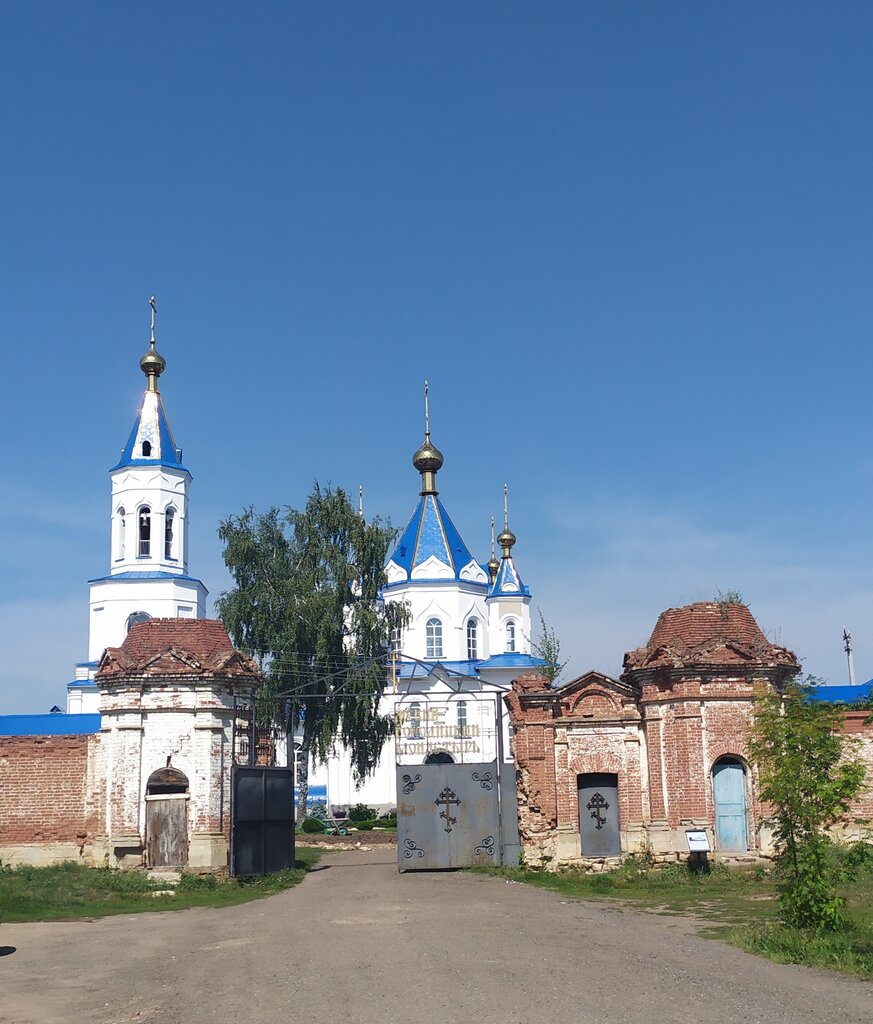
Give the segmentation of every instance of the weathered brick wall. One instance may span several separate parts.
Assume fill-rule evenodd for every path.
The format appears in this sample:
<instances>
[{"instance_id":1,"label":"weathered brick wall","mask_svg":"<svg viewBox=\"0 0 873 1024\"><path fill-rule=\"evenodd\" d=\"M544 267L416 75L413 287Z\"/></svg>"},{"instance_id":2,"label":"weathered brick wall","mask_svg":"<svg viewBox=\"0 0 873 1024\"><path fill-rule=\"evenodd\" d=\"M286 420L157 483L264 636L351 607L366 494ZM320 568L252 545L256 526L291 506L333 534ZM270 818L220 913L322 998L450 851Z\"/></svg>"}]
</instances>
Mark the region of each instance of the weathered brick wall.
<instances>
[{"instance_id":1,"label":"weathered brick wall","mask_svg":"<svg viewBox=\"0 0 873 1024\"><path fill-rule=\"evenodd\" d=\"M859 797L853 804L846 822L846 831L848 835L863 836L873 838L873 722L868 723L872 713L868 711L850 711L845 714L845 731L850 738L855 741L857 754L867 765L867 775L864 789Z\"/></svg>"},{"instance_id":2,"label":"weathered brick wall","mask_svg":"<svg viewBox=\"0 0 873 1024\"><path fill-rule=\"evenodd\" d=\"M72 843L82 847L88 845L95 834L97 809L88 792L88 771L89 751L97 736L77 736L29 736L0 738L0 847L50 843Z\"/></svg>"}]
</instances>

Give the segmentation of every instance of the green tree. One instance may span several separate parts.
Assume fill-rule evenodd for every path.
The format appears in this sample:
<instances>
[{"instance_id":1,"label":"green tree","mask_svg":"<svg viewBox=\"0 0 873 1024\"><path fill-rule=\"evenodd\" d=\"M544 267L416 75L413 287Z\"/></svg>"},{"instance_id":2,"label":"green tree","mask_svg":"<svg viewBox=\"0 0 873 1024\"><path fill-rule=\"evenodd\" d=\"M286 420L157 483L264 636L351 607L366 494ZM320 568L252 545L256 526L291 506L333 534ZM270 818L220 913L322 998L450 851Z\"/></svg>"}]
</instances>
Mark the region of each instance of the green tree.
<instances>
[{"instance_id":1,"label":"green tree","mask_svg":"<svg viewBox=\"0 0 873 1024\"><path fill-rule=\"evenodd\" d=\"M395 530L377 517L368 523L357 513L344 490L316 483L303 509L256 511L250 509L221 521L218 532L224 546L224 559L235 585L217 599L217 610L235 643L258 656L265 674L264 695L291 693L289 725L302 735L298 774L298 814L305 814L310 757L325 760L336 739L350 750L355 774L361 779L373 770L392 727L392 718L379 713L379 701L385 686L384 658L388 653L391 627L405 614L402 607L380 604L379 593L384 581L383 568Z\"/></svg>"},{"instance_id":2,"label":"green tree","mask_svg":"<svg viewBox=\"0 0 873 1024\"><path fill-rule=\"evenodd\" d=\"M560 661L561 644L554 628L548 625L541 611L538 607L539 628L537 637L532 643L532 648L536 656L542 659L546 663L538 670L553 684L567 663Z\"/></svg>"},{"instance_id":3,"label":"green tree","mask_svg":"<svg viewBox=\"0 0 873 1024\"><path fill-rule=\"evenodd\" d=\"M816 680L809 678L802 683L791 682L780 692L771 690L761 695L755 712L749 752L758 772L760 797L770 805L776 851L776 879L780 911L785 925L817 932L838 930L844 923L844 902L836 890L840 872L829 855L829 839L825 830L846 813L863 786L866 766L855 756L851 741L843 732L843 713L841 707L809 699L809 687Z\"/></svg>"}]
</instances>

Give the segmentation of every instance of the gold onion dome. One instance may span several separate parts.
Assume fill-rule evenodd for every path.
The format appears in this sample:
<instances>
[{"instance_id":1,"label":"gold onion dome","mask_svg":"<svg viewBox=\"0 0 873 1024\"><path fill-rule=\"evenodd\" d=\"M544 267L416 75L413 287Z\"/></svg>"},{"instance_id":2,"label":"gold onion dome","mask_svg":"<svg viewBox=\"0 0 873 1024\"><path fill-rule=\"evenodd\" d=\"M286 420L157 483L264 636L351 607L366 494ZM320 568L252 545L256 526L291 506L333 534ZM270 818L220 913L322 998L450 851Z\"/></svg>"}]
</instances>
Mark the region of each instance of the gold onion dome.
<instances>
[{"instance_id":1,"label":"gold onion dome","mask_svg":"<svg viewBox=\"0 0 873 1024\"><path fill-rule=\"evenodd\" d=\"M517 539L515 535L511 532L507 525L497 538L499 546L504 549L504 553L508 554L509 550L515 545Z\"/></svg>"},{"instance_id":2,"label":"gold onion dome","mask_svg":"<svg viewBox=\"0 0 873 1024\"><path fill-rule=\"evenodd\" d=\"M422 473L427 472L436 472L443 466L444 458L441 452L431 443L429 433L427 433L423 444L416 452L413 457L413 465L415 469Z\"/></svg>"},{"instance_id":3,"label":"gold onion dome","mask_svg":"<svg viewBox=\"0 0 873 1024\"><path fill-rule=\"evenodd\" d=\"M148 352L143 356L140 362L140 366L143 372L148 376L153 376L158 377L164 372L166 365L166 361L157 351L153 345Z\"/></svg>"}]
</instances>

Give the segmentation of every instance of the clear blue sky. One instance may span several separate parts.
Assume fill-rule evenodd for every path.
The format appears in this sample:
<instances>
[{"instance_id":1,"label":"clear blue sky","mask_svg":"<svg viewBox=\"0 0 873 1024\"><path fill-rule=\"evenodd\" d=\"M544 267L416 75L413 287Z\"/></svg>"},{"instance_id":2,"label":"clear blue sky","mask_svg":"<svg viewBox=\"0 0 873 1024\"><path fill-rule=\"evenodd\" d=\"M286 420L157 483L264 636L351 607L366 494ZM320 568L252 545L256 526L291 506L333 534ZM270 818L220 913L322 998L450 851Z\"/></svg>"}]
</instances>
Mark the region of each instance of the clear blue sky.
<instances>
[{"instance_id":1,"label":"clear blue sky","mask_svg":"<svg viewBox=\"0 0 873 1024\"><path fill-rule=\"evenodd\" d=\"M410 456L422 439L421 379L431 378L433 438L446 455L440 494L470 548L487 558L488 516L500 513L502 481L509 480L518 567L562 639L570 676L592 667L618 674L624 650L644 642L662 608L739 589L769 634L797 650L808 670L843 683L842 624L855 632L859 680L873 675L872 439L873 9L870 4L209 4L6 4L0 17L2 132L0 236L4 464L0 521L1 712L37 711L62 702L74 662L86 656L87 579L108 569L109 470L126 438L145 382L136 365L148 342L148 295L156 293L165 406L194 477L191 568L216 595L227 585L215 525L246 505L302 504L314 479L366 490L366 508L403 526L419 491Z\"/></svg>"}]
</instances>

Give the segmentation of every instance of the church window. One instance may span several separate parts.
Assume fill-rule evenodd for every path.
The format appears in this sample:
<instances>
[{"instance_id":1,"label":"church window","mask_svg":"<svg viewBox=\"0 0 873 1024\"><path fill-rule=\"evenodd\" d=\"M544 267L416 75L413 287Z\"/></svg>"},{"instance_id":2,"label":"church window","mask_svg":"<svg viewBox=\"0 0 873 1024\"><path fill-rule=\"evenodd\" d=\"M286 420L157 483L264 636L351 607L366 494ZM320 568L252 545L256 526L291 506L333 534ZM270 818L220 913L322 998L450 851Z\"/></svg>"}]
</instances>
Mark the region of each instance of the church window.
<instances>
[{"instance_id":1,"label":"church window","mask_svg":"<svg viewBox=\"0 0 873 1024\"><path fill-rule=\"evenodd\" d=\"M122 506L117 513L117 560L123 560L125 555L126 512Z\"/></svg>"},{"instance_id":2,"label":"church window","mask_svg":"<svg viewBox=\"0 0 873 1024\"><path fill-rule=\"evenodd\" d=\"M418 739L422 739L421 720L421 705L417 702L410 704L409 717L410 738Z\"/></svg>"},{"instance_id":3,"label":"church window","mask_svg":"<svg viewBox=\"0 0 873 1024\"><path fill-rule=\"evenodd\" d=\"M477 648L478 624L476 618L470 618L467 622L467 656L468 660L474 660L478 657Z\"/></svg>"},{"instance_id":4,"label":"church window","mask_svg":"<svg viewBox=\"0 0 873 1024\"><path fill-rule=\"evenodd\" d=\"M146 458L150 457L152 449L151 442L147 441L142 441L142 457Z\"/></svg>"},{"instance_id":5,"label":"church window","mask_svg":"<svg viewBox=\"0 0 873 1024\"><path fill-rule=\"evenodd\" d=\"M139 510L139 544L138 553L139 557L148 557L150 553L151 521L151 517L150 508L146 506Z\"/></svg>"},{"instance_id":6,"label":"church window","mask_svg":"<svg viewBox=\"0 0 873 1024\"><path fill-rule=\"evenodd\" d=\"M400 626L395 624L391 626L390 637L390 652L399 654L401 652L402 634L402 630Z\"/></svg>"},{"instance_id":7,"label":"church window","mask_svg":"<svg viewBox=\"0 0 873 1024\"><path fill-rule=\"evenodd\" d=\"M151 617L149 614L143 611L137 611L128 616L126 624L126 632L129 632L132 626L138 623L148 621Z\"/></svg>"},{"instance_id":8,"label":"church window","mask_svg":"<svg viewBox=\"0 0 873 1024\"><path fill-rule=\"evenodd\" d=\"M506 652L513 653L516 651L516 624L514 620L510 619L506 621L505 629L506 633Z\"/></svg>"},{"instance_id":9,"label":"church window","mask_svg":"<svg viewBox=\"0 0 873 1024\"><path fill-rule=\"evenodd\" d=\"M439 618L434 617L427 620L426 627L426 658L443 658L442 622Z\"/></svg>"},{"instance_id":10,"label":"church window","mask_svg":"<svg viewBox=\"0 0 873 1024\"><path fill-rule=\"evenodd\" d=\"M169 560L173 558L173 535L175 512L173 508L168 508L165 513L165 524L164 557Z\"/></svg>"},{"instance_id":11,"label":"church window","mask_svg":"<svg viewBox=\"0 0 873 1024\"><path fill-rule=\"evenodd\" d=\"M456 704L456 732L457 738L464 738L467 733L467 701L458 701Z\"/></svg>"}]
</instances>

